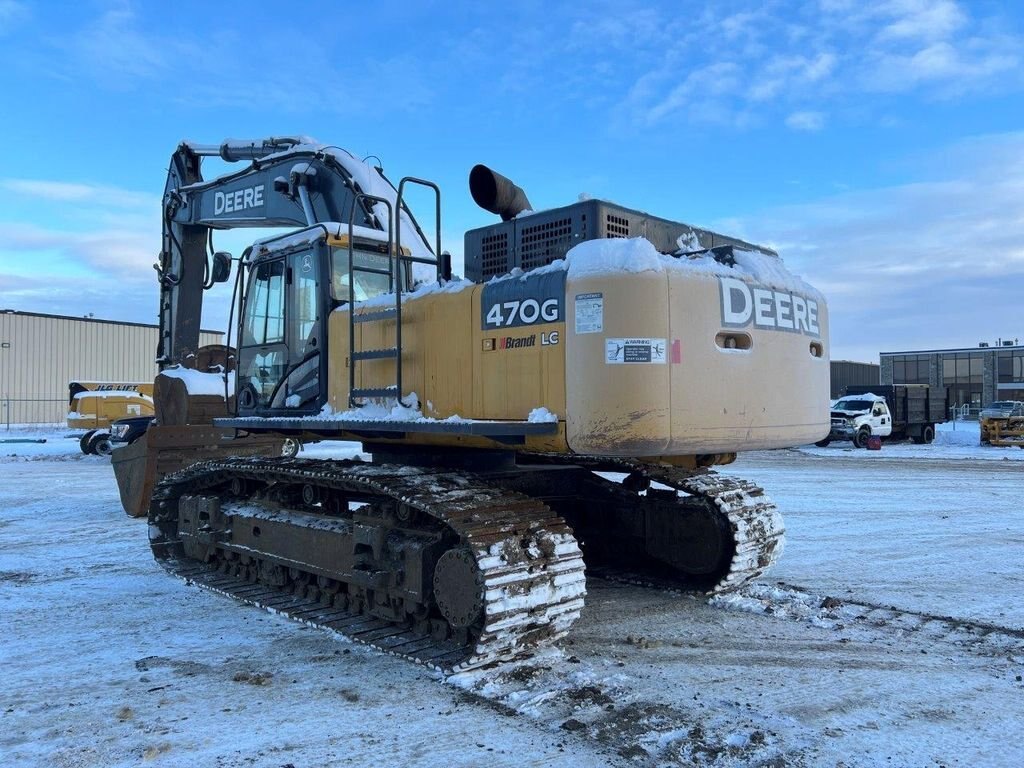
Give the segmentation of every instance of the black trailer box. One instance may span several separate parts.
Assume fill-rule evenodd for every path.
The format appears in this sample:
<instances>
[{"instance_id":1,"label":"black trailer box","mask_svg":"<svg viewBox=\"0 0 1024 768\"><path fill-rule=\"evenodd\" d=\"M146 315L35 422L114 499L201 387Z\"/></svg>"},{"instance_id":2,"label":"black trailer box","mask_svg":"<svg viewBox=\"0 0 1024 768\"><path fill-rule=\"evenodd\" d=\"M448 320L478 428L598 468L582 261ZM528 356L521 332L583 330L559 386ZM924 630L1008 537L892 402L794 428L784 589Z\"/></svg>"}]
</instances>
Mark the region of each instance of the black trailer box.
<instances>
[{"instance_id":1,"label":"black trailer box","mask_svg":"<svg viewBox=\"0 0 1024 768\"><path fill-rule=\"evenodd\" d=\"M934 436L934 425L948 421L949 415L948 388L931 386L926 384L910 384L906 385L855 385L846 388L846 396L872 393L884 397L893 418L893 438L905 437L917 438Z\"/></svg>"}]
</instances>

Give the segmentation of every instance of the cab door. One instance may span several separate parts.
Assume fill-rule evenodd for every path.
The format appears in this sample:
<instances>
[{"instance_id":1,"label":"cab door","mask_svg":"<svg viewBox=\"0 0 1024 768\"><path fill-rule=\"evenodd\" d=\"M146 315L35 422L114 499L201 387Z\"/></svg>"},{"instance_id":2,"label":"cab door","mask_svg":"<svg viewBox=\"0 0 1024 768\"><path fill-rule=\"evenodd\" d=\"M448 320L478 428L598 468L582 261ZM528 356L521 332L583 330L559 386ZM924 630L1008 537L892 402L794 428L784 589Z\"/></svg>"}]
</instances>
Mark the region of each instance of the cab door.
<instances>
[{"instance_id":1,"label":"cab door","mask_svg":"<svg viewBox=\"0 0 1024 768\"><path fill-rule=\"evenodd\" d=\"M892 427L891 416L886 403L879 401L874 404L872 412L872 433L886 436L891 433Z\"/></svg>"},{"instance_id":2,"label":"cab door","mask_svg":"<svg viewBox=\"0 0 1024 768\"><path fill-rule=\"evenodd\" d=\"M326 399L320 385L326 381L325 308L326 284L322 278L324 253L321 247L285 255L261 262L252 268L243 312L238 372L238 415L300 415L318 411Z\"/></svg>"},{"instance_id":3,"label":"cab door","mask_svg":"<svg viewBox=\"0 0 1024 768\"><path fill-rule=\"evenodd\" d=\"M325 255L318 249L290 254L286 261L287 296L286 317L286 338L288 349L288 368L284 383L271 402L272 407L306 412L319 411L324 399L321 392L321 385L326 382L326 314L325 310L326 282L323 278L323 262Z\"/></svg>"},{"instance_id":4,"label":"cab door","mask_svg":"<svg viewBox=\"0 0 1024 768\"><path fill-rule=\"evenodd\" d=\"M286 266L283 257L261 262L251 267L241 322L238 368L237 400L239 414L250 415L266 410L284 377L289 359L288 346L285 340L285 322Z\"/></svg>"}]
</instances>

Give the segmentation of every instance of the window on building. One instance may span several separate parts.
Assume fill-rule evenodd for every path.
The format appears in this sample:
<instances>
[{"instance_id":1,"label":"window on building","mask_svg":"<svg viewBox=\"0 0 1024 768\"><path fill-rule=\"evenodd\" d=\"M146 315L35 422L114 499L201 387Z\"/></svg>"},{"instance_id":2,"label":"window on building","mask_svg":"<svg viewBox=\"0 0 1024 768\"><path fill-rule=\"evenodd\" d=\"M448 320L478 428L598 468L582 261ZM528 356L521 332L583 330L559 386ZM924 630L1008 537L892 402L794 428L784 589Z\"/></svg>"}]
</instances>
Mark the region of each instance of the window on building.
<instances>
[{"instance_id":1,"label":"window on building","mask_svg":"<svg viewBox=\"0 0 1024 768\"><path fill-rule=\"evenodd\" d=\"M931 355L897 355L892 357L893 363L893 384L930 384L930 369Z\"/></svg>"},{"instance_id":2,"label":"window on building","mask_svg":"<svg viewBox=\"0 0 1024 768\"><path fill-rule=\"evenodd\" d=\"M942 378L944 383L948 384L954 382L956 378L956 363L955 359L945 358L942 361Z\"/></svg>"},{"instance_id":3,"label":"window on building","mask_svg":"<svg viewBox=\"0 0 1024 768\"><path fill-rule=\"evenodd\" d=\"M983 379L983 374L984 364L982 355L974 353L972 353L970 357L970 379L971 383L982 383Z\"/></svg>"},{"instance_id":4,"label":"window on building","mask_svg":"<svg viewBox=\"0 0 1024 768\"><path fill-rule=\"evenodd\" d=\"M985 352L962 352L960 353L948 353L942 356L942 385L949 387L950 402L956 405L968 404L974 407L980 407L983 400L982 390L983 386Z\"/></svg>"},{"instance_id":5,"label":"window on building","mask_svg":"<svg viewBox=\"0 0 1024 768\"><path fill-rule=\"evenodd\" d=\"M1019 383L1024 384L1024 352L1000 352L997 362L997 380L999 384L1006 384Z\"/></svg>"}]
</instances>

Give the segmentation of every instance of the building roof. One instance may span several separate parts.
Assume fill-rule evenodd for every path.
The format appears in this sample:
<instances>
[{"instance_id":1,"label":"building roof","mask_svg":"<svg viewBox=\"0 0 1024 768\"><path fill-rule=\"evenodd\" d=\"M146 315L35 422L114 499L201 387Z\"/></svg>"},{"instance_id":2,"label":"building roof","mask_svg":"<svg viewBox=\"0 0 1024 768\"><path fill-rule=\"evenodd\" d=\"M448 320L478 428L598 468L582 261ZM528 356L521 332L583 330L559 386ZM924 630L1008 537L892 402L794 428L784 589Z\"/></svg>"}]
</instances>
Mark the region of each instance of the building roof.
<instances>
[{"instance_id":1,"label":"building roof","mask_svg":"<svg viewBox=\"0 0 1024 768\"><path fill-rule=\"evenodd\" d=\"M879 352L880 356L887 356L913 354L939 354L957 352L984 352L1007 351L1024 351L1024 345L1014 345L998 346L994 345L986 347L975 346L975 347L926 350L912 350L892 352Z\"/></svg>"},{"instance_id":2,"label":"building roof","mask_svg":"<svg viewBox=\"0 0 1024 768\"><path fill-rule=\"evenodd\" d=\"M23 311L8 309L0 309L0 314L11 314L15 315L85 322L117 325L122 326L152 328L159 328L158 324L149 324L133 322L112 320L97 318L61 315ZM224 335L224 331L200 329L200 333L217 334Z\"/></svg>"}]
</instances>

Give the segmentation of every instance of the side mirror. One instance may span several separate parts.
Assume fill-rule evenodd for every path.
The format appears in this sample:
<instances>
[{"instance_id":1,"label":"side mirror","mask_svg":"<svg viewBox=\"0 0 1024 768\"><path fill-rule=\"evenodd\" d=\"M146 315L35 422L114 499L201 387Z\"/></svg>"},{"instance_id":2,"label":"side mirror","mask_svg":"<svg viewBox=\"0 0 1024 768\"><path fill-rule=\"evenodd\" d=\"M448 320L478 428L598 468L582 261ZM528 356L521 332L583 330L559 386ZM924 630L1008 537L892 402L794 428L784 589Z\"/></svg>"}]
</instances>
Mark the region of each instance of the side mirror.
<instances>
[{"instance_id":1,"label":"side mirror","mask_svg":"<svg viewBox=\"0 0 1024 768\"><path fill-rule=\"evenodd\" d=\"M219 251L213 255L213 261L211 269L211 282L216 283L226 282L230 276L232 256L229 252Z\"/></svg>"}]
</instances>

